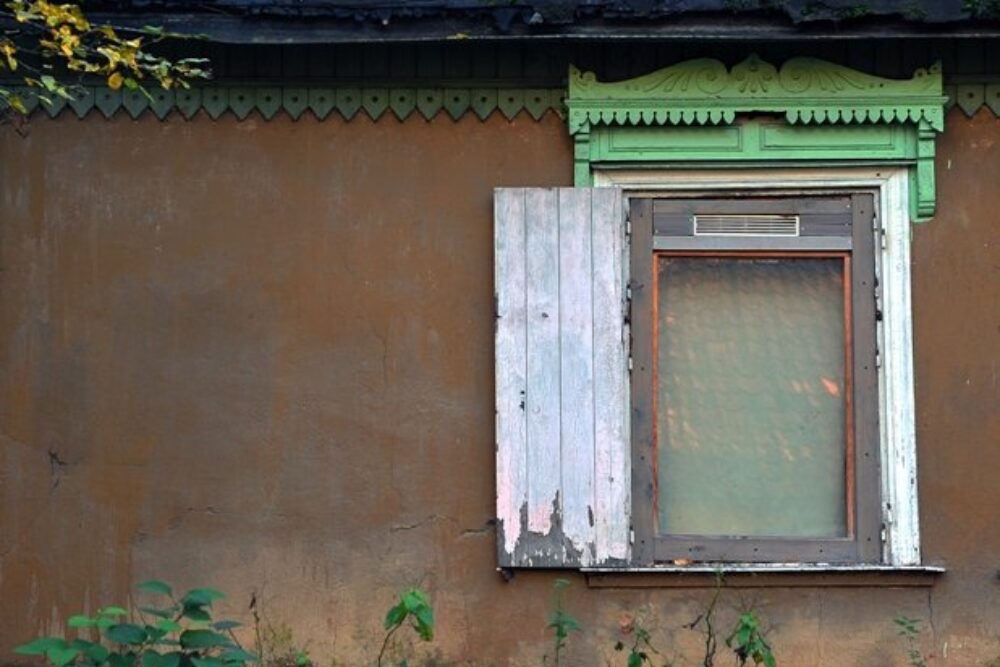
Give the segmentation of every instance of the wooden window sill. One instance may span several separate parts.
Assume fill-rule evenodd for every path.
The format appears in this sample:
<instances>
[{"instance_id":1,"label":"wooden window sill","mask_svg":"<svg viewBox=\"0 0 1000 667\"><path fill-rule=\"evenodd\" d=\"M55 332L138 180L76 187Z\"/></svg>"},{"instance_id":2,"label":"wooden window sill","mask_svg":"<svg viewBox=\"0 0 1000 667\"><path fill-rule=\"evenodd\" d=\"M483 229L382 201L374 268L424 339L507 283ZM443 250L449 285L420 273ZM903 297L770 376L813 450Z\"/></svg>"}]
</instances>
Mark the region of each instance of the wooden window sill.
<instances>
[{"instance_id":1,"label":"wooden window sill","mask_svg":"<svg viewBox=\"0 0 1000 667\"><path fill-rule=\"evenodd\" d=\"M715 587L718 573L723 574L727 587L739 588L776 587L931 587L945 572L945 567L924 565L903 566L862 564L856 565L822 564L773 564L728 563L718 564L670 565L639 568L582 568L589 588L700 588Z\"/></svg>"}]
</instances>

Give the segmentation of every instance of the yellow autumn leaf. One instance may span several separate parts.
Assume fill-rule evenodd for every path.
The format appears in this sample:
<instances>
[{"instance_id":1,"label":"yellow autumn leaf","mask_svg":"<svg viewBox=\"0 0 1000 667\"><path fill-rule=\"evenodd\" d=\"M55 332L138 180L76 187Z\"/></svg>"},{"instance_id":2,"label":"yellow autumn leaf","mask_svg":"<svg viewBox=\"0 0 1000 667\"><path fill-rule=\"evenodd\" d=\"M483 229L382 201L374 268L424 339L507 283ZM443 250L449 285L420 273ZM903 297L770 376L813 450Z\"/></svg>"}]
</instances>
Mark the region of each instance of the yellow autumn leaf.
<instances>
[{"instance_id":1,"label":"yellow autumn leaf","mask_svg":"<svg viewBox=\"0 0 1000 667\"><path fill-rule=\"evenodd\" d=\"M107 79L107 83L110 88L114 90L120 89L122 85L124 80L123 75L119 72L113 72Z\"/></svg>"},{"instance_id":2,"label":"yellow autumn leaf","mask_svg":"<svg viewBox=\"0 0 1000 667\"><path fill-rule=\"evenodd\" d=\"M8 104L15 110L23 115L28 115L28 110L19 96L14 95L10 95L7 99Z\"/></svg>"}]
</instances>

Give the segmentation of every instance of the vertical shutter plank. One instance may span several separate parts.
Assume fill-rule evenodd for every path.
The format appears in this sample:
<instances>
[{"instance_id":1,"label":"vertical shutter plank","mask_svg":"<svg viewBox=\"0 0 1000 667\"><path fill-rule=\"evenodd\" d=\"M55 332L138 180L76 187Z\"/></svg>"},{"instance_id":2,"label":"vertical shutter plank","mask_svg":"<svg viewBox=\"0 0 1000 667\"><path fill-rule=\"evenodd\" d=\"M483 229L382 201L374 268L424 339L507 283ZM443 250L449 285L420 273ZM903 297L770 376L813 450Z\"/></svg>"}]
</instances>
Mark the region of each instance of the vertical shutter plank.
<instances>
[{"instance_id":1,"label":"vertical shutter plank","mask_svg":"<svg viewBox=\"0 0 1000 667\"><path fill-rule=\"evenodd\" d=\"M557 189L529 189L525 196L526 242L527 340L527 437L528 493L527 530L544 535L550 532L560 488L560 311L559 297L560 279L558 268L559 254L559 203Z\"/></svg>"},{"instance_id":2,"label":"vertical shutter plank","mask_svg":"<svg viewBox=\"0 0 1000 667\"><path fill-rule=\"evenodd\" d=\"M585 564L591 560L594 528L594 452L593 327L591 207L591 190L566 188L559 191L559 231L561 403L562 447L562 523L567 545Z\"/></svg>"},{"instance_id":3,"label":"vertical shutter plank","mask_svg":"<svg viewBox=\"0 0 1000 667\"><path fill-rule=\"evenodd\" d=\"M526 330L524 299L525 293L525 224L524 193L518 190L498 190L495 199L495 283L496 305L496 400L498 548L500 565L513 566L515 546L522 529L520 524L521 508L527 501L526 439L526 421L523 401L526 389Z\"/></svg>"},{"instance_id":4,"label":"vertical shutter plank","mask_svg":"<svg viewBox=\"0 0 1000 667\"><path fill-rule=\"evenodd\" d=\"M625 279L624 232L621 190L562 189L498 189L496 195L496 256L497 326L496 338L497 436L497 501L500 565L510 567L575 567L626 562L629 554L630 494L626 336L624 329Z\"/></svg>"},{"instance_id":5,"label":"vertical shutter plank","mask_svg":"<svg viewBox=\"0 0 1000 667\"><path fill-rule=\"evenodd\" d=\"M594 256L593 282L594 308L595 496L596 533L595 537L596 561L627 560L629 548L629 518L631 507L631 478L627 410L629 400L627 384L627 332L625 328L625 280L623 207L621 191L612 189L595 189L592 213Z\"/></svg>"}]
</instances>

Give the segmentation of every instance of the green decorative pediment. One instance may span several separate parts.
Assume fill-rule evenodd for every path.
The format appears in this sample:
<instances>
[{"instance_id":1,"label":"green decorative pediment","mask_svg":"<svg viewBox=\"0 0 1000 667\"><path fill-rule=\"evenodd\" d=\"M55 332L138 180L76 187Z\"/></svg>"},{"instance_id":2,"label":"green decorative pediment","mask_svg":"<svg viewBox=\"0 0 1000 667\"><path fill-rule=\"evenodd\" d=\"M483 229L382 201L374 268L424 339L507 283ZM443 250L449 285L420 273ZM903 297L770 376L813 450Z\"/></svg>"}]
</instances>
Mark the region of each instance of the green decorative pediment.
<instances>
[{"instance_id":1,"label":"green decorative pediment","mask_svg":"<svg viewBox=\"0 0 1000 667\"><path fill-rule=\"evenodd\" d=\"M610 83L598 82L594 74L570 68L568 101L571 132L575 132L586 123L612 125L698 125L732 123L739 113L768 112L783 114L789 123L836 123L925 122L938 132L943 130L944 97L940 65L918 70L910 80L894 80L873 76L836 64L812 58L793 58L779 69L754 55L728 70L722 62L712 59L691 60L630 80Z\"/></svg>"},{"instance_id":2,"label":"green decorative pediment","mask_svg":"<svg viewBox=\"0 0 1000 667\"><path fill-rule=\"evenodd\" d=\"M910 80L885 79L815 58L791 58L779 68L752 55L729 70L721 61L706 58L683 62L634 79L616 82L599 82L593 74L570 67L567 102L569 130L576 140L576 184L589 185L592 163L668 163L682 166L718 162L789 164L904 163L912 166L911 196L914 220L928 218L934 213L934 138L944 127L945 98L940 65L916 71ZM749 115L765 115L765 119L747 120Z\"/></svg>"}]
</instances>

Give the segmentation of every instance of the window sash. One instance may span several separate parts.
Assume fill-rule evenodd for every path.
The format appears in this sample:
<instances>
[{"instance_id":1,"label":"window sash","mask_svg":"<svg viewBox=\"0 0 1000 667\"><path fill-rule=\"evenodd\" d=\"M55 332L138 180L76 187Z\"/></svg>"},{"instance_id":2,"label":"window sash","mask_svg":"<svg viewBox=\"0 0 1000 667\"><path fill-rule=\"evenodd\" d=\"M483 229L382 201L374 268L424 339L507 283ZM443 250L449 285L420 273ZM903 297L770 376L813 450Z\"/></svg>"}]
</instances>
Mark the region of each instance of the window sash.
<instances>
[{"instance_id":1,"label":"window sash","mask_svg":"<svg viewBox=\"0 0 1000 667\"><path fill-rule=\"evenodd\" d=\"M852 353L852 283L851 256L848 252L730 251L725 252L667 251L655 251L652 268L655 275L652 302L653 311L654 389L652 393L653 413L657 421L670 406L661 402L660 379L671 374L670 369L665 375L661 366L660 349L665 341L660 327L662 302L659 269L661 260L679 259L696 261L717 259L728 260L775 260L786 261L807 260L831 260L839 263L841 272L839 289L841 302L838 319L842 338L842 360L840 369L843 374L843 432L838 434L845 459L842 480L845 535L828 535L832 539L839 539L855 534L855 487L854 480L856 461L853 455L854 441L852 404L853 400ZM658 467L662 462L662 448L667 447L666 434L658 429L659 424L654 422L654 435L656 452L654 482L657 487L654 505L654 514L660 521L662 481ZM820 536L800 535L802 539L816 539ZM745 534L738 539L748 539L751 535ZM679 531L668 535L680 535L685 531ZM703 537L710 533L696 533ZM764 538L774 535L760 535ZM717 533L721 537L727 533Z\"/></svg>"},{"instance_id":2,"label":"window sash","mask_svg":"<svg viewBox=\"0 0 1000 667\"><path fill-rule=\"evenodd\" d=\"M847 375L853 378L845 407L849 426L847 441L849 461L848 508L849 538L781 538L657 535L655 460L655 380L657 360L654 355L655 319L655 258L667 235L654 235L654 229L663 230L655 215L665 213L725 212L726 205L733 211L753 213L794 213L829 209L832 198L695 200L642 198L631 200L630 220L632 227L631 247L633 364L632 383L633 523L635 530L634 561L649 564L666 561L793 562L879 562L881 554L879 488L879 441L876 348L873 211L872 195L855 194L837 199L849 205L848 223L826 236L813 248L796 236L795 256L806 250L830 250L821 241L833 237L852 249L845 260L850 267L849 340ZM725 254L712 237L699 237L679 254L709 257ZM740 249L753 256L775 254L752 239L726 239L734 242L745 241ZM843 256L847 253L813 252L811 256Z\"/></svg>"}]
</instances>

